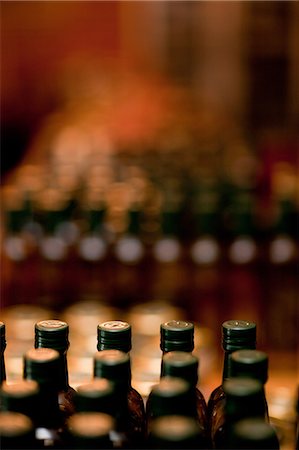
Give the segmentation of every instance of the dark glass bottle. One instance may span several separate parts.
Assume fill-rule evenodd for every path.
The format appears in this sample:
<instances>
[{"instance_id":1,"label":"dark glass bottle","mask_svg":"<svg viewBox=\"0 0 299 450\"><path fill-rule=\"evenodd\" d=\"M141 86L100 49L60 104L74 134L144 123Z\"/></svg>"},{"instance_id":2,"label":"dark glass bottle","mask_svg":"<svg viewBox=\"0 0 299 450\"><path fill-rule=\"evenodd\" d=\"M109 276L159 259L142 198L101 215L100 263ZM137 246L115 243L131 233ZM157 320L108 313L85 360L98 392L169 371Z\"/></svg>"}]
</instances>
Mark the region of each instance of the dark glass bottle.
<instances>
[{"instance_id":1,"label":"dark glass bottle","mask_svg":"<svg viewBox=\"0 0 299 450\"><path fill-rule=\"evenodd\" d=\"M34 427L32 422L30 418L20 413L4 411L0 413L0 444L2 450L31 450L37 448L35 438L34 431Z\"/></svg>"},{"instance_id":2,"label":"dark glass bottle","mask_svg":"<svg viewBox=\"0 0 299 450\"><path fill-rule=\"evenodd\" d=\"M230 320L224 322L222 325L222 347L224 351L224 360L222 378L222 384L213 390L209 398L207 407L208 409L208 413L209 429L214 428L214 422L217 414L217 410L223 408L223 404L225 400L225 394L223 388L223 382L231 376L231 359L230 357L232 352L243 349L256 349L256 325L252 322L241 320Z\"/></svg>"},{"instance_id":3,"label":"dark glass bottle","mask_svg":"<svg viewBox=\"0 0 299 450\"><path fill-rule=\"evenodd\" d=\"M6 333L5 324L2 322L0 322L0 387L2 384L4 380L5 382L6 378L6 371L4 354L6 346Z\"/></svg>"},{"instance_id":4,"label":"dark glass bottle","mask_svg":"<svg viewBox=\"0 0 299 450\"><path fill-rule=\"evenodd\" d=\"M131 325L126 322L118 320L111 321L107 321L98 325L97 330L97 351L108 350L118 350L126 353L130 352L132 347L131 340Z\"/></svg>"},{"instance_id":5,"label":"dark glass bottle","mask_svg":"<svg viewBox=\"0 0 299 450\"><path fill-rule=\"evenodd\" d=\"M76 391L69 385L68 373L67 352L69 345L69 327L66 322L58 320L43 320L35 324L35 348L51 348L59 352L59 369L55 375L59 384L59 402L60 408L64 415L67 417L74 413L73 397Z\"/></svg>"},{"instance_id":6,"label":"dark glass bottle","mask_svg":"<svg viewBox=\"0 0 299 450\"><path fill-rule=\"evenodd\" d=\"M256 379L262 383L266 415L269 420L268 406L265 393L265 384L268 378L268 355L264 352L256 350L240 350L232 353L231 356L231 373L232 377L241 377L252 378Z\"/></svg>"},{"instance_id":7,"label":"dark glass bottle","mask_svg":"<svg viewBox=\"0 0 299 450\"><path fill-rule=\"evenodd\" d=\"M117 350L103 350L96 353L94 359L94 377L99 378L105 378L113 382L115 391L116 402L115 403L116 433L114 433L114 440L113 445L117 448L139 448L144 444L145 434L145 413L143 400L141 396L131 385L131 369L130 358L128 354Z\"/></svg>"},{"instance_id":8,"label":"dark glass bottle","mask_svg":"<svg viewBox=\"0 0 299 450\"><path fill-rule=\"evenodd\" d=\"M56 350L47 348L32 348L25 353L24 358L24 378L30 380L36 381L39 385L39 393L36 412L37 422L35 433L36 438L39 443L39 448L61 448L63 444L63 435L65 423L65 419L59 407L58 398L58 394L60 387L60 381L56 374L60 372L60 358L59 354Z\"/></svg>"},{"instance_id":9,"label":"dark glass bottle","mask_svg":"<svg viewBox=\"0 0 299 450\"><path fill-rule=\"evenodd\" d=\"M161 377L170 376L184 379L186 381L191 385L191 388L196 399L196 406L198 419L201 430L202 436L206 436L206 442L208 447L208 432L207 409L206 401L202 393L197 386L198 380L198 370L199 362L197 357L189 353L176 351L177 352L169 352L163 356L162 361Z\"/></svg>"},{"instance_id":10,"label":"dark glass bottle","mask_svg":"<svg viewBox=\"0 0 299 450\"><path fill-rule=\"evenodd\" d=\"M170 415L157 418L153 421L150 434L147 443L147 448L152 449L199 449L200 433L198 426L198 422L193 418L186 416L174 415Z\"/></svg>"},{"instance_id":11,"label":"dark glass bottle","mask_svg":"<svg viewBox=\"0 0 299 450\"><path fill-rule=\"evenodd\" d=\"M190 384L184 379L171 376L165 376L160 379L159 383L153 386L148 397L146 404L147 428L147 433L150 434L152 421L158 417L173 415L182 415L195 418L197 419L196 400L192 392Z\"/></svg>"},{"instance_id":12,"label":"dark glass bottle","mask_svg":"<svg viewBox=\"0 0 299 450\"><path fill-rule=\"evenodd\" d=\"M1 405L1 410L6 411L12 411L20 413L25 415L29 417L36 426L38 420L37 413L39 390L39 386L37 382L33 380L28 380L24 379L14 383L3 383L0 391Z\"/></svg>"},{"instance_id":13,"label":"dark glass bottle","mask_svg":"<svg viewBox=\"0 0 299 450\"><path fill-rule=\"evenodd\" d=\"M115 395L113 383L107 379L103 378L94 378L91 382L80 385L77 389L76 393L74 397L74 401L75 409L76 413L83 412L102 412L108 414L114 414L114 405L116 400Z\"/></svg>"},{"instance_id":14,"label":"dark glass bottle","mask_svg":"<svg viewBox=\"0 0 299 450\"><path fill-rule=\"evenodd\" d=\"M249 418L241 420L234 425L232 429L229 446L230 449L243 450L279 450L280 446L278 437L272 425L259 418Z\"/></svg>"},{"instance_id":15,"label":"dark glass bottle","mask_svg":"<svg viewBox=\"0 0 299 450\"><path fill-rule=\"evenodd\" d=\"M211 430L212 447L216 449L230 448L230 442L233 425L241 419L257 417L264 420L267 423L265 419L265 408L263 390L263 386L258 380L247 378L230 378L223 382L223 388L225 395L225 400L221 407L215 412Z\"/></svg>"},{"instance_id":16,"label":"dark glass bottle","mask_svg":"<svg viewBox=\"0 0 299 450\"><path fill-rule=\"evenodd\" d=\"M182 351L191 353L194 349L194 325L193 323L180 320L172 320L161 324L160 329L160 347L163 353L163 355L169 352L174 351Z\"/></svg>"},{"instance_id":17,"label":"dark glass bottle","mask_svg":"<svg viewBox=\"0 0 299 450\"><path fill-rule=\"evenodd\" d=\"M66 448L71 450L76 449L80 449L84 450L91 449L112 449L113 447L112 441L110 435L115 428L115 422L112 416L103 413L95 412L78 412L68 419L67 424L66 440L67 440Z\"/></svg>"}]
</instances>

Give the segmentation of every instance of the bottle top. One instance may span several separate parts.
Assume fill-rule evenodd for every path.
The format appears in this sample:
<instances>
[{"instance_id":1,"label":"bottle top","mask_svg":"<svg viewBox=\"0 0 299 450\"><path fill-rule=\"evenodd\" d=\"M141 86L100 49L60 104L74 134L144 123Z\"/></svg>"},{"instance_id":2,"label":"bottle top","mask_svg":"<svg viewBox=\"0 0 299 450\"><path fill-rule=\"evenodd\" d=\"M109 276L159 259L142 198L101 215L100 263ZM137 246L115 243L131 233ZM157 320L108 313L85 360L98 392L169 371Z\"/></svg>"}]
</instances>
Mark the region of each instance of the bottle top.
<instances>
[{"instance_id":1,"label":"bottle top","mask_svg":"<svg viewBox=\"0 0 299 450\"><path fill-rule=\"evenodd\" d=\"M149 439L151 443L152 448L181 448L179 449L197 448L196 443L198 446L199 433L200 435L198 424L194 418L178 415L169 415L161 417L155 418L152 423Z\"/></svg>"},{"instance_id":2,"label":"bottle top","mask_svg":"<svg viewBox=\"0 0 299 450\"><path fill-rule=\"evenodd\" d=\"M226 395L226 403L225 408L227 416L240 419L244 417L257 416L263 416L265 411L264 399L262 395L263 389L262 383L255 379L249 378L229 378L223 382L223 389Z\"/></svg>"},{"instance_id":3,"label":"bottle top","mask_svg":"<svg viewBox=\"0 0 299 450\"><path fill-rule=\"evenodd\" d=\"M162 361L161 376L171 376L185 379L188 382L193 385L196 385L198 381L198 369L199 361L197 357L189 353L185 352L178 351L174 351L168 353L163 356Z\"/></svg>"},{"instance_id":4,"label":"bottle top","mask_svg":"<svg viewBox=\"0 0 299 450\"><path fill-rule=\"evenodd\" d=\"M111 430L115 427L115 423L113 417L107 414L98 412L77 412L68 419L67 424L68 429L72 435L80 438L91 439L100 438L108 436Z\"/></svg>"},{"instance_id":5,"label":"bottle top","mask_svg":"<svg viewBox=\"0 0 299 450\"><path fill-rule=\"evenodd\" d=\"M0 322L0 352L3 353L6 347L6 331L5 324L2 322Z\"/></svg>"},{"instance_id":6,"label":"bottle top","mask_svg":"<svg viewBox=\"0 0 299 450\"><path fill-rule=\"evenodd\" d=\"M119 350L124 352L128 352L132 349L131 340L131 325L125 321L115 320L111 321L104 322L98 325L97 330L97 340L98 338L97 347L98 351L104 350L113 349Z\"/></svg>"},{"instance_id":7,"label":"bottle top","mask_svg":"<svg viewBox=\"0 0 299 450\"><path fill-rule=\"evenodd\" d=\"M32 432L33 428L33 424L30 418L23 414L15 412L9 411L0 411L0 440L2 443L2 438L13 438L22 437L26 436Z\"/></svg>"},{"instance_id":8,"label":"bottle top","mask_svg":"<svg viewBox=\"0 0 299 450\"><path fill-rule=\"evenodd\" d=\"M247 350L246 349L242 350L236 351L231 354L231 373L233 377L243 377L254 378L258 380L262 383L266 383L268 376L268 357L266 353L261 351L251 349Z\"/></svg>"},{"instance_id":9,"label":"bottle top","mask_svg":"<svg viewBox=\"0 0 299 450\"><path fill-rule=\"evenodd\" d=\"M231 320L225 321L222 325L222 343L224 351L232 351L239 350L244 348L255 349L256 345L256 324L252 322L248 321L240 320Z\"/></svg>"},{"instance_id":10,"label":"bottle top","mask_svg":"<svg viewBox=\"0 0 299 450\"><path fill-rule=\"evenodd\" d=\"M181 351L192 352L194 348L194 327L193 323L179 320L172 320L161 324L160 329L160 347L163 352L177 351Z\"/></svg>"},{"instance_id":11,"label":"bottle top","mask_svg":"<svg viewBox=\"0 0 299 450\"><path fill-rule=\"evenodd\" d=\"M259 448L271 450L277 450L280 448L279 441L274 428L268 423L264 420L260 418L250 418L246 419L243 419L237 422L233 427L233 432L234 448L250 449Z\"/></svg>"},{"instance_id":12,"label":"bottle top","mask_svg":"<svg viewBox=\"0 0 299 450\"><path fill-rule=\"evenodd\" d=\"M95 353L94 359L94 377L99 378L106 378L116 384L125 384L129 386L131 382L131 371L130 358L128 354L119 350L103 350Z\"/></svg>"},{"instance_id":13,"label":"bottle top","mask_svg":"<svg viewBox=\"0 0 299 450\"><path fill-rule=\"evenodd\" d=\"M68 349L69 345L69 341L68 337L69 333L69 327L67 323L63 321L51 319L52 320L44 320L40 321L35 324L35 348L51 348L56 350L59 352L64 352Z\"/></svg>"},{"instance_id":14,"label":"bottle top","mask_svg":"<svg viewBox=\"0 0 299 450\"><path fill-rule=\"evenodd\" d=\"M58 351L48 348L32 348L25 353L24 358L24 378L37 381L41 387L45 386L50 387L61 387L56 385L59 384L59 377L56 376L59 372L60 364L60 359Z\"/></svg>"},{"instance_id":15,"label":"bottle top","mask_svg":"<svg viewBox=\"0 0 299 450\"><path fill-rule=\"evenodd\" d=\"M151 413L152 417L155 417L173 414L183 414L189 416L195 414L195 404L193 401L195 397L191 395L190 384L181 378L166 376L161 378L159 383L153 386L150 395L148 402L148 407Z\"/></svg>"},{"instance_id":16,"label":"bottle top","mask_svg":"<svg viewBox=\"0 0 299 450\"><path fill-rule=\"evenodd\" d=\"M2 384L0 393L2 410L9 411L14 411L22 413L30 417L33 415L31 413L35 411L35 406L38 396L39 391L39 387L37 382L33 380L28 380L24 379L19 381L15 383L9 384L6 381Z\"/></svg>"},{"instance_id":17,"label":"bottle top","mask_svg":"<svg viewBox=\"0 0 299 450\"><path fill-rule=\"evenodd\" d=\"M114 391L112 382L107 379L103 378L94 378L91 382L78 386L76 393L74 397L75 409L78 412L88 411L91 412L112 412L111 408L114 400Z\"/></svg>"}]
</instances>

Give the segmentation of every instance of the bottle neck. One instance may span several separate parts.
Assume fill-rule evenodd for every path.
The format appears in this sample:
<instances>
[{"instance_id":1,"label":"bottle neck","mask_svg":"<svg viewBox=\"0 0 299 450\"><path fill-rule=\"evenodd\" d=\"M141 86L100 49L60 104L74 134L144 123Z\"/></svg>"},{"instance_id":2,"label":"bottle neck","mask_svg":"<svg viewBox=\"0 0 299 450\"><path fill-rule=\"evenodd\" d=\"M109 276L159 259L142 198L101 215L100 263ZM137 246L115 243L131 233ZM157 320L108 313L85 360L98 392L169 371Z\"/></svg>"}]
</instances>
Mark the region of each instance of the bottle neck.
<instances>
[{"instance_id":1,"label":"bottle neck","mask_svg":"<svg viewBox=\"0 0 299 450\"><path fill-rule=\"evenodd\" d=\"M57 390L52 386L44 385L40 385L39 398L39 404L37 418L37 424L39 427L52 428L56 428L60 426L62 422L62 416L59 407L58 398L58 394Z\"/></svg>"},{"instance_id":2,"label":"bottle neck","mask_svg":"<svg viewBox=\"0 0 299 450\"><path fill-rule=\"evenodd\" d=\"M223 382L231 376L231 362L230 358L232 351L225 351L224 356L224 361L222 378L222 382Z\"/></svg>"},{"instance_id":3,"label":"bottle neck","mask_svg":"<svg viewBox=\"0 0 299 450\"><path fill-rule=\"evenodd\" d=\"M69 387L68 367L67 360L67 353L66 351L62 353L60 353L59 364L59 373L56 375L59 376L59 382L60 390L67 390Z\"/></svg>"}]
</instances>

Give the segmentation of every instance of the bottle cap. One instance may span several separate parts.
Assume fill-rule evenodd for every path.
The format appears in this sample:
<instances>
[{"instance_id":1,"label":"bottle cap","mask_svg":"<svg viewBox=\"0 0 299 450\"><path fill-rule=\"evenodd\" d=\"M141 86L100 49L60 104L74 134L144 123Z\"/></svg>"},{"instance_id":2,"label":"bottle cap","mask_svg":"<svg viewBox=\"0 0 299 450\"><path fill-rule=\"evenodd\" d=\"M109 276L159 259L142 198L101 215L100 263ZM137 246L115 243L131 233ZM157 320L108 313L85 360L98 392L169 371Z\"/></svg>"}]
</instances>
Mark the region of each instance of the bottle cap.
<instances>
[{"instance_id":1,"label":"bottle cap","mask_svg":"<svg viewBox=\"0 0 299 450\"><path fill-rule=\"evenodd\" d=\"M231 320L225 321L222 325L222 343L224 351L233 351L242 349L246 348L251 349L255 349L256 345L256 324L252 322L248 321L240 320Z\"/></svg>"},{"instance_id":2,"label":"bottle cap","mask_svg":"<svg viewBox=\"0 0 299 450\"><path fill-rule=\"evenodd\" d=\"M0 322L0 353L3 353L6 347L6 331L5 324L2 322Z\"/></svg>"},{"instance_id":3,"label":"bottle cap","mask_svg":"<svg viewBox=\"0 0 299 450\"><path fill-rule=\"evenodd\" d=\"M243 377L254 378L258 380L262 383L266 383L268 376L268 357L266 353L261 351L248 349L250 350L245 349L236 351L231 354L231 373L233 377Z\"/></svg>"},{"instance_id":4,"label":"bottle cap","mask_svg":"<svg viewBox=\"0 0 299 450\"><path fill-rule=\"evenodd\" d=\"M106 378L111 381L117 385L121 385L125 384L126 386L130 385L131 381L131 372L130 359L129 354L118 350L103 350L95 353L94 359L94 377L101 378Z\"/></svg>"},{"instance_id":5,"label":"bottle cap","mask_svg":"<svg viewBox=\"0 0 299 450\"><path fill-rule=\"evenodd\" d=\"M1 404L2 410L7 411L13 411L21 413L30 417L32 417L32 413L36 410L37 400L39 391L39 387L37 382L33 380L28 380L24 379L19 381L15 383L11 383L4 382L1 387Z\"/></svg>"},{"instance_id":6,"label":"bottle cap","mask_svg":"<svg viewBox=\"0 0 299 450\"><path fill-rule=\"evenodd\" d=\"M155 417L173 414L180 414L189 416L193 416L196 410L195 403L195 396L191 394L190 384L181 378L167 376L161 378L159 383L153 386L149 397L148 404L149 410L153 418Z\"/></svg>"},{"instance_id":7,"label":"bottle cap","mask_svg":"<svg viewBox=\"0 0 299 450\"><path fill-rule=\"evenodd\" d=\"M32 348L25 353L24 360L24 378L37 381L41 388L44 387L52 387L59 388L60 379L57 375L60 371L60 357L58 351L48 348Z\"/></svg>"},{"instance_id":8,"label":"bottle cap","mask_svg":"<svg viewBox=\"0 0 299 450\"><path fill-rule=\"evenodd\" d=\"M183 449L200 448L198 447L200 440L200 430L197 421L193 418L180 415L168 415L170 416L159 417L153 420L150 432L149 439L152 448L162 448Z\"/></svg>"},{"instance_id":9,"label":"bottle cap","mask_svg":"<svg viewBox=\"0 0 299 450\"><path fill-rule=\"evenodd\" d=\"M115 429L115 422L112 416L104 413L96 412L79 412L72 415L67 422L67 430L71 441L74 441L74 448L83 448L87 449L102 448L112 448L109 435L112 430Z\"/></svg>"},{"instance_id":10,"label":"bottle cap","mask_svg":"<svg viewBox=\"0 0 299 450\"><path fill-rule=\"evenodd\" d=\"M9 411L0 411L0 440L3 445L2 439L8 438L11 439L16 438L20 438L28 435L32 433L33 428L33 424L30 418L20 413ZM5 448L20 448L18 447L2 447Z\"/></svg>"},{"instance_id":11,"label":"bottle cap","mask_svg":"<svg viewBox=\"0 0 299 450\"><path fill-rule=\"evenodd\" d=\"M193 323L184 321L171 320L160 325L160 347L163 352L177 351L181 351L192 352L194 348L194 327Z\"/></svg>"},{"instance_id":12,"label":"bottle cap","mask_svg":"<svg viewBox=\"0 0 299 450\"><path fill-rule=\"evenodd\" d=\"M237 422L233 427L233 440L234 448L250 449L257 448L272 450L279 450L280 447L278 438L274 428L262 418L250 418L246 419L243 419Z\"/></svg>"},{"instance_id":13,"label":"bottle cap","mask_svg":"<svg viewBox=\"0 0 299 450\"><path fill-rule=\"evenodd\" d=\"M185 352L178 351L174 351L168 353L163 356L162 361L162 365L161 372L162 376L171 376L181 378L193 385L196 386L198 379L198 369L199 361L197 357L189 353Z\"/></svg>"},{"instance_id":14,"label":"bottle cap","mask_svg":"<svg viewBox=\"0 0 299 450\"><path fill-rule=\"evenodd\" d=\"M75 410L78 412L82 412L86 411L93 412L103 412L108 414L113 412L112 408L114 401L114 391L112 382L107 379L103 378L94 378L90 383L86 383L78 386L76 393L74 397Z\"/></svg>"},{"instance_id":15,"label":"bottle cap","mask_svg":"<svg viewBox=\"0 0 299 450\"><path fill-rule=\"evenodd\" d=\"M98 351L104 350L113 349L119 350L124 352L128 352L132 349L131 340L131 325L126 322L118 320L109 321L99 324L97 328L97 337L98 341L97 346Z\"/></svg>"},{"instance_id":16,"label":"bottle cap","mask_svg":"<svg viewBox=\"0 0 299 450\"><path fill-rule=\"evenodd\" d=\"M61 353L65 352L69 346L69 341L68 337L69 333L69 327L67 323L63 321L57 320L51 319L53 320L43 320L36 323L35 328L35 348L51 348L56 350Z\"/></svg>"},{"instance_id":17,"label":"bottle cap","mask_svg":"<svg viewBox=\"0 0 299 450\"><path fill-rule=\"evenodd\" d=\"M263 394L263 384L257 380L248 378L229 378L223 382L223 389L226 395L226 402L225 409L228 417L232 417L234 421L242 418L249 417L264 416L265 412L265 406Z\"/></svg>"}]
</instances>

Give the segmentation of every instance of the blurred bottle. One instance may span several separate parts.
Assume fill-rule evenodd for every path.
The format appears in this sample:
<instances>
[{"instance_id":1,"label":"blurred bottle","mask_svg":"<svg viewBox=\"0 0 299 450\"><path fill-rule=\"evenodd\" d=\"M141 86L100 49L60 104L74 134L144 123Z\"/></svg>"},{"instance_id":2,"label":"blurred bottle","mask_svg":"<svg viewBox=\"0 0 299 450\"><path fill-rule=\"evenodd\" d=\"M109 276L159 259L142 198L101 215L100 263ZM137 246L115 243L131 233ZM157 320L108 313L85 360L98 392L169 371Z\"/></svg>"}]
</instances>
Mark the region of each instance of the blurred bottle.
<instances>
[{"instance_id":1,"label":"blurred bottle","mask_svg":"<svg viewBox=\"0 0 299 450\"><path fill-rule=\"evenodd\" d=\"M244 350L246 349L236 351L231 354L231 377L241 377L257 379L263 386L263 391L265 407L266 415L269 421L268 406L265 391L265 385L268 379L268 355L264 352L256 350Z\"/></svg>"},{"instance_id":2,"label":"blurred bottle","mask_svg":"<svg viewBox=\"0 0 299 450\"><path fill-rule=\"evenodd\" d=\"M36 448L38 448L36 443L33 424L29 417L19 413L13 412L4 411L0 413L0 434L1 450L17 450L26 449L30 450Z\"/></svg>"},{"instance_id":3,"label":"blurred bottle","mask_svg":"<svg viewBox=\"0 0 299 450\"><path fill-rule=\"evenodd\" d=\"M130 358L128 354L117 350L103 350L97 352L94 358L94 377L99 378L106 378L114 384L116 400L115 405L116 432L113 436L113 443L114 447L123 448L140 448L144 444L145 434L145 417L144 404L141 395L131 386L131 375Z\"/></svg>"},{"instance_id":4,"label":"blurred bottle","mask_svg":"<svg viewBox=\"0 0 299 450\"><path fill-rule=\"evenodd\" d=\"M65 448L70 450L77 449L85 450L90 449L112 449L113 445L110 436L114 429L114 421L113 417L107 414L96 412L79 412L70 417L67 422L66 443Z\"/></svg>"},{"instance_id":5,"label":"blurred bottle","mask_svg":"<svg viewBox=\"0 0 299 450\"><path fill-rule=\"evenodd\" d=\"M225 381L223 385L225 396L225 402L222 408L217 410L215 413L213 422L211 428L211 438L213 448L218 449L225 448L230 450L230 443L233 425L240 420L247 418L259 418L266 421L266 414L262 384L258 381L254 379L242 378L230 378Z\"/></svg>"},{"instance_id":6,"label":"blurred bottle","mask_svg":"<svg viewBox=\"0 0 299 450\"><path fill-rule=\"evenodd\" d=\"M197 181L192 194L190 207L194 224L194 236L191 242L190 248L191 270L190 295L190 302L188 306L190 316L193 317L202 324L212 330L216 335L219 331L215 329L215 324L219 323L221 311L220 305L221 293L220 285L221 281L220 274L223 249L220 244L221 237L220 232L220 186L214 178L209 178L200 182Z\"/></svg>"},{"instance_id":7,"label":"blurred bottle","mask_svg":"<svg viewBox=\"0 0 299 450\"><path fill-rule=\"evenodd\" d=\"M117 401L115 397L113 382L107 379L103 378L95 378L87 383L78 386L74 396L75 412L100 412L114 415L114 406Z\"/></svg>"},{"instance_id":8,"label":"blurred bottle","mask_svg":"<svg viewBox=\"0 0 299 450\"><path fill-rule=\"evenodd\" d=\"M0 387L2 384L6 379L6 371L5 360L4 355L6 347L6 333L5 324L2 322L0 322Z\"/></svg>"},{"instance_id":9,"label":"blurred bottle","mask_svg":"<svg viewBox=\"0 0 299 450\"><path fill-rule=\"evenodd\" d=\"M69 346L69 327L67 323L59 320L43 320L35 323L35 348L50 348L59 352L59 371L55 375L59 389L59 405L62 412L67 417L74 413L73 398L75 391L69 384L67 353Z\"/></svg>"},{"instance_id":10,"label":"blurred bottle","mask_svg":"<svg viewBox=\"0 0 299 450\"><path fill-rule=\"evenodd\" d=\"M218 414L218 410L223 410L225 402L225 393L223 389L223 383L231 377L231 356L232 352L243 349L256 349L256 324L251 322L240 320L231 320L223 323L222 326L222 347L224 351L224 359L222 377L222 384L213 390L208 401L208 417L210 430L215 429L215 423Z\"/></svg>"},{"instance_id":11,"label":"blurred bottle","mask_svg":"<svg viewBox=\"0 0 299 450\"><path fill-rule=\"evenodd\" d=\"M196 403L197 417L201 431L201 434L204 438L206 443L206 447L209 447L209 439L208 424L207 407L205 399L203 395L197 386L198 380L198 371L199 361L197 357L185 352L173 351L175 352L170 352L164 355L162 359L162 368L161 377L170 376L184 379L186 381L190 384L193 391L193 394L196 398Z\"/></svg>"},{"instance_id":12,"label":"blurred bottle","mask_svg":"<svg viewBox=\"0 0 299 450\"><path fill-rule=\"evenodd\" d=\"M20 413L25 415L29 417L32 421L35 426L37 426L38 420L38 406L39 386L37 382L33 380L28 380L24 379L17 382L10 384L5 382L2 386L0 391L1 405L1 411L12 411Z\"/></svg>"},{"instance_id":13,"label":"blurred bottle","mask_svg":"<svg viewBox=\"0 0 299 450\"><path fill-rule=\"evenodd\" d=\"M229 445L229 449L246 450L279 450L280 446L278 438L274 428L271 425L260 418L247 418L239 421L232 427Z\"/></svg>"},{"instance_id":14,"label":"blurred bottle","mask_svg":"<svg viewBox=\"0 0 299 450\"><path fill-rule=\"evenodd\" d=\"M97 328L97 350L99 351L112 349L113 350L119 350L125 353L129 353L132 347L131 336L131 325L127 322L116 320L100 323Z\"/></svg>"},{"instance_id":15,"label":"blurred bottle","mask_svg":"<svg viewBox=\"0 0 299 450\"><path fill-rule=\"evenodd\" d=\"M39 448L61 448L63 445L63 436L65 425L65 419L59 407L58 398L59 389L61 388L60 384L60 380L57 374L60 374L60 358L59 354L56 350L47 348L29 349L24 356L24 378L28 380L33 380L37 382L40 390L39 392L37 410L36 414L37 420L37 426L35 432L35 436L39 443Z\"/></svg>"},{"instance_id":16,"label":"blurred bottle","mask_svg":"<svg viewBox=\"0 0 299 450\"><path fill-rule=\"evenodd\" d=\"M147 448L152 449L200 449L201 436L197 421L189 416L171 415L167 416L159 417L153 420L150 434L147 441Z\"/></svg>"}]
</instances>

